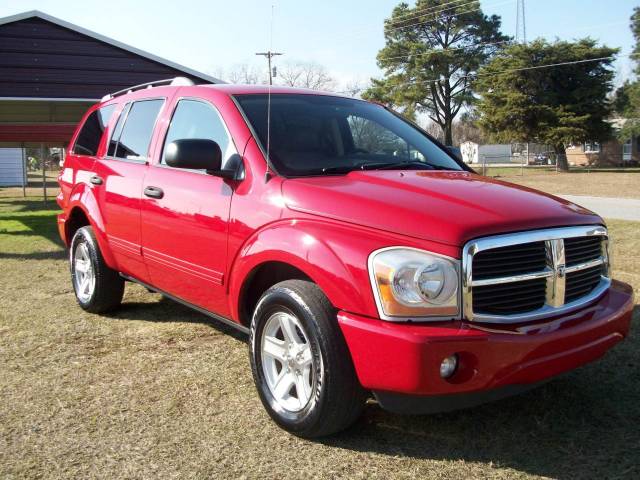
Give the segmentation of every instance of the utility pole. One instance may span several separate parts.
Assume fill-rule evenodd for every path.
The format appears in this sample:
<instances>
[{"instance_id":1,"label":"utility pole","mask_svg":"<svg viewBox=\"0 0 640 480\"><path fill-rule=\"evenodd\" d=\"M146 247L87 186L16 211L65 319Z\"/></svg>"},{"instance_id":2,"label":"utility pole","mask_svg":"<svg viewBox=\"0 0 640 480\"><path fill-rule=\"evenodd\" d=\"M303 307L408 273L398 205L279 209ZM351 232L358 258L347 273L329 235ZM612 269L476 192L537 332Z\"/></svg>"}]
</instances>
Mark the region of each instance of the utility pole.
<instances>
[{"instance_id":1,"label":"utility pole","mask_svg":"<svg viewBox=\"0 0 640 480\"><path fill-rule=\"evenodd\" d=\"M272 80L273 75L272 66L272 57L276 56L283 55L283 53L275 52L273 52L270 50L266 52L260 52L256 53L256 55L265 57L268 59L269 81L269 85L273 85Z\"/></svg>"},{"instance_id":2,"label":"utility pole","mask_svg":"<svg viewBox=\"0 0 640 480\"><path fill-rule=\"evenodd\" d=\"M517 0L517 6L516 29L516 43L520 43L527 44L526 35L526 31L525 8L525 0Z\"/></svg>"}]
</instances>

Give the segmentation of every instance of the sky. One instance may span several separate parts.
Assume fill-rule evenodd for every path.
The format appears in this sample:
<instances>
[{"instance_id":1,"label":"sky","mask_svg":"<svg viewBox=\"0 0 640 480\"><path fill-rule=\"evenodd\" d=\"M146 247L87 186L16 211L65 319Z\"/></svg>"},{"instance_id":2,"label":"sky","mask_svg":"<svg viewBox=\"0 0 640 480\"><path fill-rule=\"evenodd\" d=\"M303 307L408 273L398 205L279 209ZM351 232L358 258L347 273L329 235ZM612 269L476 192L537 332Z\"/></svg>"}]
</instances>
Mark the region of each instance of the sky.
<instances>
[{"instance_id":1,"label":"sky","mask_svg":"<svg viewBox=\"0 0 640 480\"><path fill-rule=\"evenodd\" d=\"M36 9L130 45L200 71L214 75L240 64L267 65L264 57L255 57L255 52L271 49L285 54L276 61L313 61L325 66L341 85L355 81L366 82L369 78L382 76L375 60L378 50L384 46L383 23L399 0L253 0L190 0L184 1L132 0L0 0L0 17ZM526 0L526 27L528 41L538 37L569 40L589 36L611 47L620 47L622 55L630 53L634 42L628 26L633 7L640 6L639 0ZM503 33L514 36L516 25L516 0L480 0L485 14L498 14L503 20ZM618 83L629 77L632 69L628 58L620 58L615 65Z\"/></svg>"}]
</instances>

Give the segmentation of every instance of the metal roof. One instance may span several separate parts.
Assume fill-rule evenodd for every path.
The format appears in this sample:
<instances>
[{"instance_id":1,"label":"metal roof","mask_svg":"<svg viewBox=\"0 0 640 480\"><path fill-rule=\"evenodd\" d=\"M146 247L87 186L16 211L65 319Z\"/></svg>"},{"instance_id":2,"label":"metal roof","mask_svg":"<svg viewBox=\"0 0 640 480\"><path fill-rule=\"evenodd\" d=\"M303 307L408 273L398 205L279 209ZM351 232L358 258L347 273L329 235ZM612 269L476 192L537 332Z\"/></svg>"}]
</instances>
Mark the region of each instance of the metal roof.
<instances>
[{"instance_id":1,"label":"metal roof","mask_svg":"<svg viewBox=\"0 0 640 480\"><path fill-rule=\"evenodd\" d=\"M216 84L225 83L224 81L206 74L197 71L179 64L131 46L97 33L37 10L33 10L16 14L11 16L0 18L0 25L2 25L32 18L38 18L82 34L148 59L178 70L182 71L191 75Z\"/></svg>"}]
</instances>

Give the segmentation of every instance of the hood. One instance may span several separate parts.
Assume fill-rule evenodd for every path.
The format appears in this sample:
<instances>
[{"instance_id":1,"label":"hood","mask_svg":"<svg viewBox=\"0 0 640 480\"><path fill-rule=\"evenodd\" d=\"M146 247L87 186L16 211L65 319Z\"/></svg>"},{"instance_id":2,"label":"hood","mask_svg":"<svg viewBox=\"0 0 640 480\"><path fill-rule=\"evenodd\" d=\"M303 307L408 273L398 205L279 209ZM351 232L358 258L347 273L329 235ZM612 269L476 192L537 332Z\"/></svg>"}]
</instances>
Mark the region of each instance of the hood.
<instances>
[{"instance_id":1,"label":"hood","mask_svg":"<svg viewBox=\"0 0 640 480\"><path fill-rule=\"evenodd\" d=\"M288 179L283 183L283 193L286 204L290 209L408 236L462 247L468 240L482 236L541 228L604 223L594 213L563 199L531 189L466 172L420 171L356 171L343 176L331 176Z\"/></svg>"}]
</instances>

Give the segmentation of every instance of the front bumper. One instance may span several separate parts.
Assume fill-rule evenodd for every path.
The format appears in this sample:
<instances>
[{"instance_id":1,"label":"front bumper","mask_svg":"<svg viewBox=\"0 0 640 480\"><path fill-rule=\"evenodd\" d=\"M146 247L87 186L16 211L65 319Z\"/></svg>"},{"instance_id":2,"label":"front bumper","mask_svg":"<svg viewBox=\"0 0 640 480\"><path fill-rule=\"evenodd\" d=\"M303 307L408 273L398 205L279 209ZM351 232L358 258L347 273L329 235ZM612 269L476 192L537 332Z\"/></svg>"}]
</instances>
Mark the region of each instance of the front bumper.
<instances>
[{"instance_id":1,"label":"front bumper","mask_svg":"<svg viewBox=\"0 0 640 480\"><path fill-rule=\"evenodd\" d=\"M428 403L439 404L437 396L447 400L446 405L460 405L452 408L463 408L471 398L478 398L479 402L502 397L533 386L559 374L576 368L599 358L628 334L633 308L633 293L631 287L615 280L608 291L595 303L569 314L529 324L513 325L479 325L459 321L455 322L423 324L395 323L339 312L338 321L350 350L356 371L362 386L374 392L383 406L395 411L416 410L416 396L423 397L425 407L424 412L444 409L428 407ZM439 369L442 359L455 353L459 356L459 365L453 376L447 379L440 378Z\"/></svg>"}]
</instances>

